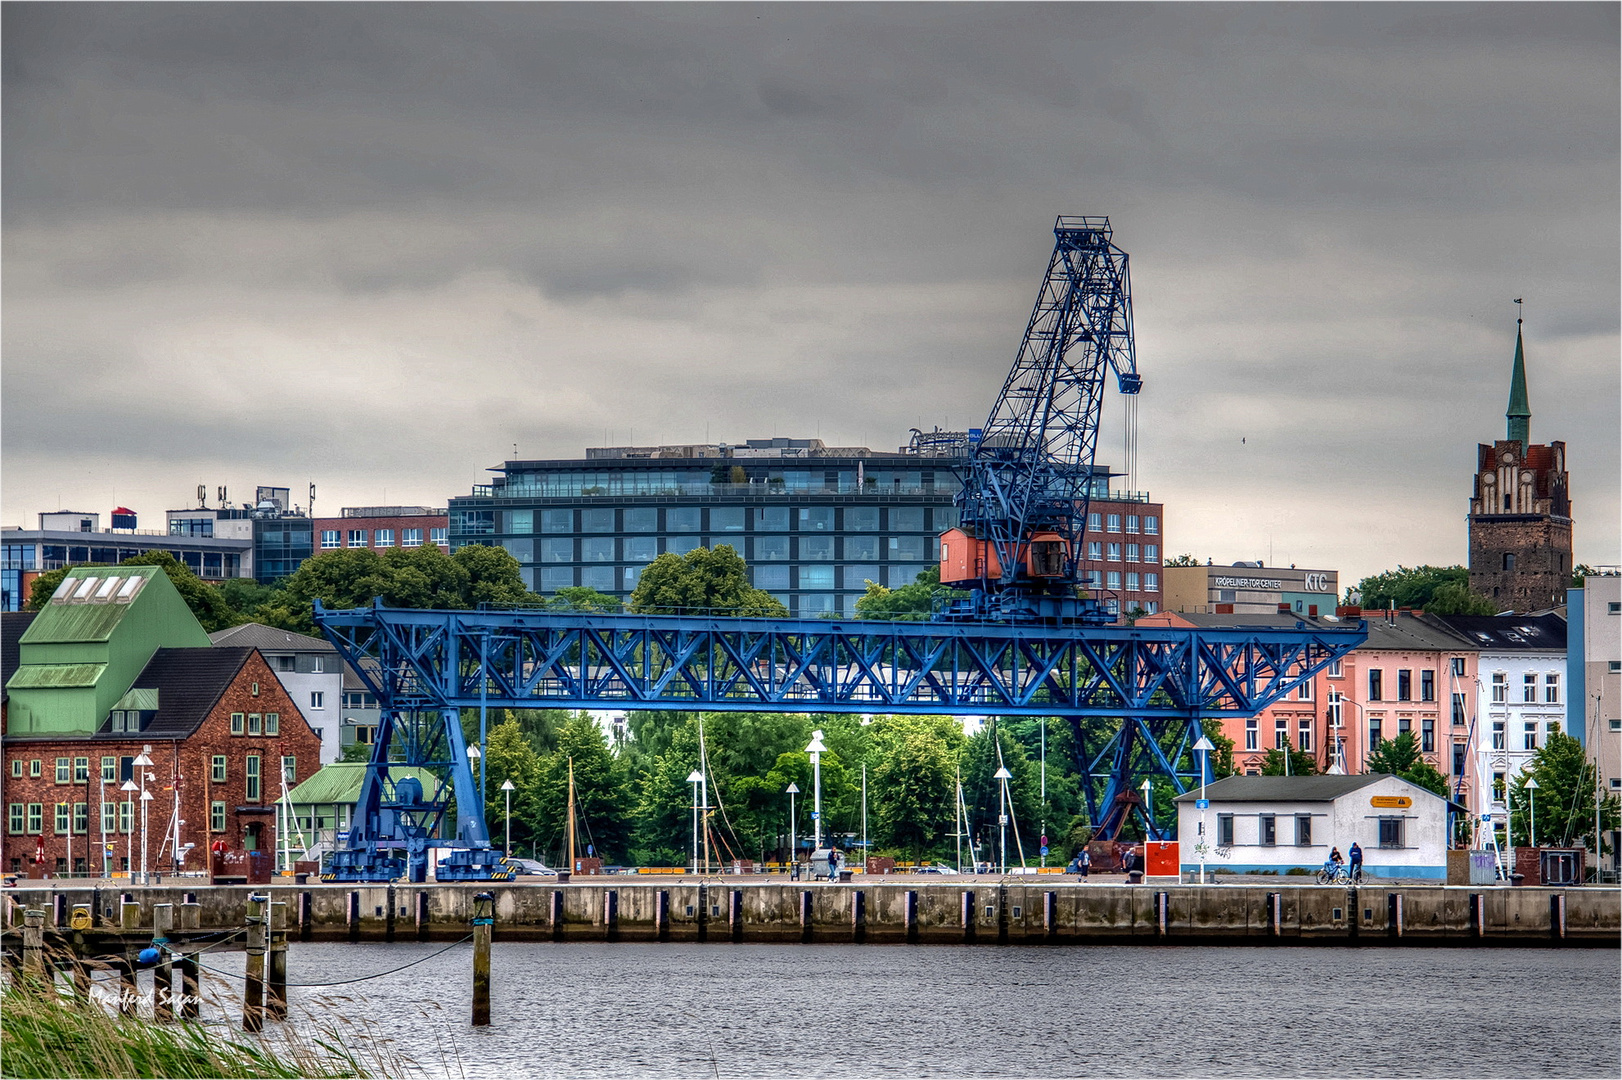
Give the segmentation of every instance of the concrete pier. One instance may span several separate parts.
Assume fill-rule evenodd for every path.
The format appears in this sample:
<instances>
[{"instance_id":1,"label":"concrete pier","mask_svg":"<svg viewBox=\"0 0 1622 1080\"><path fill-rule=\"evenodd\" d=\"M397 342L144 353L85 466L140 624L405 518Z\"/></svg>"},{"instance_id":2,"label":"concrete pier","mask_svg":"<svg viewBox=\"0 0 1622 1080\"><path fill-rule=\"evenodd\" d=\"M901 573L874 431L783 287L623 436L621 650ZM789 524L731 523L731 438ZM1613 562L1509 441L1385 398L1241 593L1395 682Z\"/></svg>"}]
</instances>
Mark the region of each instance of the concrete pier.
<instances>
[{"instance_id":1,"label":"concrete pier","mask_svg":"<svg viewBox=\"0 0 1622 1080\"><path fill-rule=\"evenodd\" d=\"M23 908L44 911L46 935L69 932L50 913L102 902L94 916L95 932L151 926L156 905L182 903L188 890L196 893L201 931L242 927L251 893L260 893L298 913L300 941L393 941L402 906L418 940L453 940L467 935L477 893L494 895L494 941L835 942L1028 945L1252 943L1267 944L1618 946L1622 941L1622 890L1597 885L1571 888L1390 885L1342 886L1097 884L1011 878L925 882L858 875L849 885L732 878L639 880L634 877L585 877L561 885L550 878L515 884L427 884L405 891L388 885L298 885L131 888L127 907L89 887L6 889L9 927L21 926Z\"/></svg>"}]
</instances>

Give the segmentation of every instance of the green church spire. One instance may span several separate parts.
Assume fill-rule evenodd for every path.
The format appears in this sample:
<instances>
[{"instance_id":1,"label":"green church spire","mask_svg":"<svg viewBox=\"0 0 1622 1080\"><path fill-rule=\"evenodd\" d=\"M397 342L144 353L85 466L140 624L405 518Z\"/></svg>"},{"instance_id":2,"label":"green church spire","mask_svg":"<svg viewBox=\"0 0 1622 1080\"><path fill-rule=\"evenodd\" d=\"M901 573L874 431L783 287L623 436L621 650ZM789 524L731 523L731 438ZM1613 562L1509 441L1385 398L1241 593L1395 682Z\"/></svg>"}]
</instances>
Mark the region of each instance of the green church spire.
<instances>
[{"instance_id":1,"label":"green church spire","mask_svg":"<svg viewBox=\"0 0 1622 1080\"><path fill-rule=\"evenodd\" d=\"M1524 449L1530 445L1529 429L1531 416L1527 389L1522 338L1520 328L1521 320L1517 318L1517 337L1507 415L1507 439L1519 441Z\"/></svg>"}]
</instances>

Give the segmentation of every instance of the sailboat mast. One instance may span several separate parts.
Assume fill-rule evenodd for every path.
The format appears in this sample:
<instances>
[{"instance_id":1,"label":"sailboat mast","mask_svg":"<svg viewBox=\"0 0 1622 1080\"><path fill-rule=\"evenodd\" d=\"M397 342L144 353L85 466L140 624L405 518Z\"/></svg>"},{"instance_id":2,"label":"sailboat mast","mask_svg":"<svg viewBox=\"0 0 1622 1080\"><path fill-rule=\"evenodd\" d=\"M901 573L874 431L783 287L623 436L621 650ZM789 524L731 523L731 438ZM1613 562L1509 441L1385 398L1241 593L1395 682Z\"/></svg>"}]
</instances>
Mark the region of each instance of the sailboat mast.
<instances>
[{"instance_id":1,"label":"sailboat mast","mask_svg":"<svg viewBox=\"0 0 1622 1080\"><path fill-rule=\"evenodd\" d=\"M576 867L575 803L575 789L572 756L568 760L568 790L567 825L568 867L572 873Z\"/></svg>"}]
</instances>

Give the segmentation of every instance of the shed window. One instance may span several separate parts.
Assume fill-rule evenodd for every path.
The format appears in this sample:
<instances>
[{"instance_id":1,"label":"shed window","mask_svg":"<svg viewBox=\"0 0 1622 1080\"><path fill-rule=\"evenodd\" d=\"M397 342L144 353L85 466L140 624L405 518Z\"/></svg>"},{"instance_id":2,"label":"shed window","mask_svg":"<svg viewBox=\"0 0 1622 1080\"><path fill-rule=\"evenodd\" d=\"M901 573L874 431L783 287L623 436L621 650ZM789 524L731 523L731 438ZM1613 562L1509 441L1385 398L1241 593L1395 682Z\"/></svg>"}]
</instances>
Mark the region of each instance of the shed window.
<instances>
[{"instance_id":1,"label":"shed window","mask_svg":"<svg viewBox=\"0 0 1622 1080\"><path fill-rule=\"evenodd\" d=\"M1404 819L1397 817L1381 817L1379 821L1379 847L1384 848L1403 848L1403 833Z\"/></svg>"},{"instance_id":2,"label":"shed window","mask_svg":"<svg viewBox=\"0 0 1622 1080\"><path fill-rule=\"evenodd\" d=\"M1263 846L1272 846L1276 844L1276 819L1274 815L1264 814L1259 816L1259 843Z\"/></svg>"},{"instance_id":3,"label":"shed window","mask_svg":"<svg viewBox=\"0 0 1622 1080\"><path fill-rule=\"evenodd\" d=\"M1233 846L1234 826L1234 815L1230 813L1217 814L1217 847L1229 847Z\"/></svg>"},{"instance_id":4,"label":"shed window","mask_svg":"<svg viewBox=\"0 0 1622 1080\"><path fill-rule=\"evenodd\" d=\"M1311 817L1307 814L1300 814L1295 817L1296 827L1296 846L1308 847L1312 845L1312 838Z\"/></svg>"}]
</instances>

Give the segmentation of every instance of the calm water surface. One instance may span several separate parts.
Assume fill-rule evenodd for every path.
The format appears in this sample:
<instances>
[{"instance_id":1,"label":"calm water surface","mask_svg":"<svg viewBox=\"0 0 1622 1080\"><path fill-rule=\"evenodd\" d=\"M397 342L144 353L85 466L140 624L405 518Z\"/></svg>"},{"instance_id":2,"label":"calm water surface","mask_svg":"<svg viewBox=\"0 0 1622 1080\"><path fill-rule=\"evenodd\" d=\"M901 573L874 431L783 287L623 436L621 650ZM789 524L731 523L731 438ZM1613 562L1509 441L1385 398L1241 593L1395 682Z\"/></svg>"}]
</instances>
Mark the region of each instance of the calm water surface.
<instances>
[{"instance_id":1,"label":"calm water surface","mask_svg":"<svg viewBox=\"0 0 1622 1080\"><path fill-rule=\"evenodd\" d=\"M681 1077L1306 1076L1619 1076L1619 954L1613 950L1195 947L1078 948L497 943L493 947L492 1027L470 1029L471 946L464 944L410 969L349 985L293 990L294 1006L343 1014L386 1037L430 1077ZM441 949L440 944L294 944L290 951L290 983L328 982L382 972ZM241 973L242 954L216 954L208 966Z\"/></svg>"}]
</instances>

